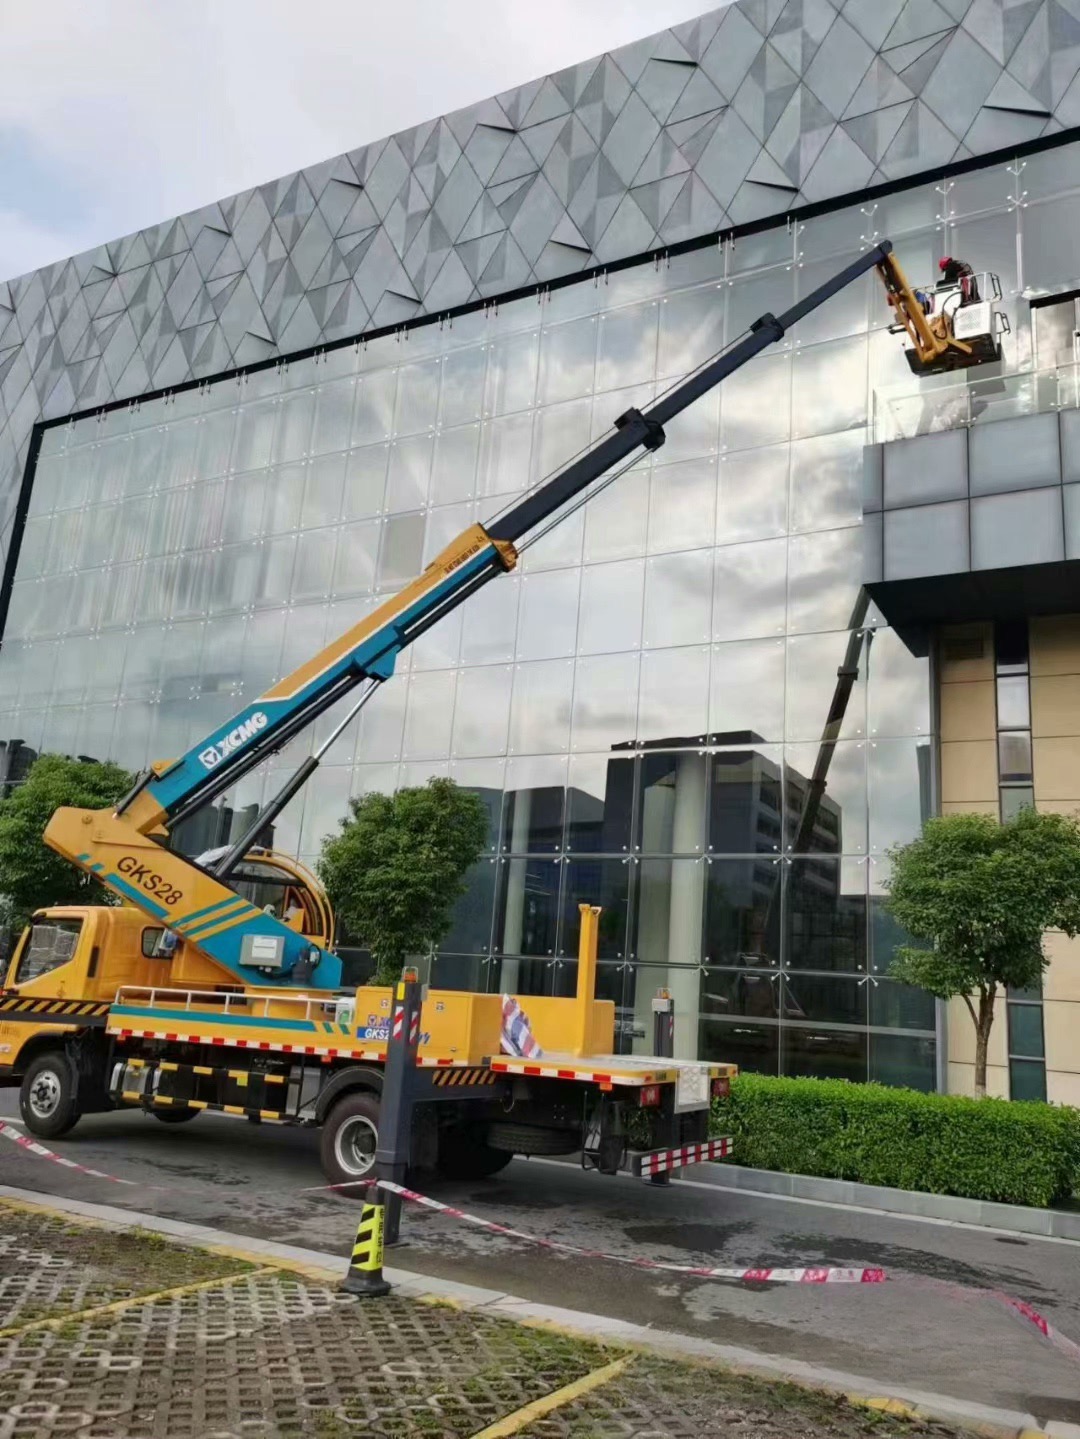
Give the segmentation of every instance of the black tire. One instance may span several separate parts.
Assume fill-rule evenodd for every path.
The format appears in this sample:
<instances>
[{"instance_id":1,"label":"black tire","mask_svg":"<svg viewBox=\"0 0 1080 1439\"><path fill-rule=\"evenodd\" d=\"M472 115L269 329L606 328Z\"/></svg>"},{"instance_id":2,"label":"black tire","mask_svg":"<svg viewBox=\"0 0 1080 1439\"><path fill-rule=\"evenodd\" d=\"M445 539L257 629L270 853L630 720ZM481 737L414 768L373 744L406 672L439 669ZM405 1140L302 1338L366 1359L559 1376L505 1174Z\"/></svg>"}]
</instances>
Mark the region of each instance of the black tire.
<instances>
[{"instance_id":1,"label":"black tire","mask_svg":"<svg viewBox=\"0 0 1080 1439\"><path fill-rule=\"evenodd\" d=\"M491 1148L511 1154L545 1156L565 1155L573 1153L581 1147L581 1140L576 1131L552 1129L500 1122L490 1124L487 1134L487 1143Z\"/></svg>"},{"instance_id":2,"label":"black tire","mask_svg":"<svg viewBox=\"0 0 1080 1439\"><path fill-rule=\"evenodd\" d=\"M71 1130L81 1117L77 1103L75 1069L68 1056L61 1050L49 1050L33 1059L27 1069L20 1086L20 1112L29 1131L41 1139L58 1138Z\"/></svg>"},{"instance_id":3,"label":"black tire","mask_svg":"<svg viewBox=\"0 0 1080 1439\"><path fill-rule=\"evenodd\" d=\"M449 1128L440 1135L437 1168L440 1175L449 1180L470 1181L492 1177L506 1167L514 1157L513 1152L493 1148L486 1141L486 1134L482 1128L466 1126L459 1128Z\"/></svg>"},{"instance_id":4,"label":"black tire","mask_svg":"<svg viewBox=\"0 0 1080 1439\"><path fill-rule=\"evenodd\" d=\"M174 1108L153 1106L148 1111L155 1118L166 1125L176 1125L191 1121L199 1116L203 1111L195 1108L181 1107Z\"/></svg>"},{"instance_id":5,"label":"black tire","mask_svg":"<svg viewBox=\"0 0 1080 1439\"><path fill-rule=\"evenodd\" d=\"M363 1178L373 1178L375 1149L377 1142L380 1104L378 1096L368 1091L351 1091L340 1097L331 1107L323 1123L320 1135L320 1155L323 1171L331 1184L343 1184ZM351 1192L359 1199L367 1192L358 1184Z\"/></svg>"}]
</instances>

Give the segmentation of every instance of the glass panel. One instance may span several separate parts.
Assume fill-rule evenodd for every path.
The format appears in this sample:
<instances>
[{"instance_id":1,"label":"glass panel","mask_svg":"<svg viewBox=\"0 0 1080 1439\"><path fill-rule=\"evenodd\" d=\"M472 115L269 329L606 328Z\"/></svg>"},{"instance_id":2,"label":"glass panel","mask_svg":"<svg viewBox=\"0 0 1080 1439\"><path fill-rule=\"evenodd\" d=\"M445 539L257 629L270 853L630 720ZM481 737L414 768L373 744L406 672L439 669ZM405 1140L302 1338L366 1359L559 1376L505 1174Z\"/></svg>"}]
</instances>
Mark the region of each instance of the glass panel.
<instances>
[{"instance_id":1,"label":"glass panel","mask_svg":"<svg viewBox=\"0 0 1080 1439\"><path fill-rule=\"evenodd\" d=\"M868 1035L864 1032L786 1026L782 1032L781 1072L788 1076L844 1079L858 1083L866 1081Z\"/></svg>"},{"instance_id":2,"label":"glass panel","mask_svg":"<svg viewBox=\"0 0 1080 1439\"><path fill-rule=\"evenodd\" d=\"M854 978L840 978L812 975L784 974L783 979L783 1014L785 1019L865 1025L867 1018L867 982Z\"/></svg>"},{"instance_id":3,"label":"glass panel","mask_svg":"<svg viewBox=\"0 0 1080 1439\"><path fill-rule=\"evenodd\" d=\"M926 734L930 728L929 659L913 655L892 629L876 629L868 639L863 661L868 683L869 734L873 735Z\"/></svg>"},{"instance_id":4,"label":"glass panel","mask_svg":"<svg viewBox=\"0 0 1080 1439\"><path fill-rule=\"evenodd\" d=\"M512 759L507 762L500 847L504 853L556 852L562 848L563 818L567 777L566 758L531 757L526 759Z\"/></svg>"},{"instance_id":5,"label":"glass panel","mask_svg":"<svg viewBox=\"0 0 1080 1439\"><path fill-rule=\"evenodd\" d=\"M761 1019L777 1019L779 1015L779 999L782 979L778 972L762 972L751 969L731 970L711 969L703 978L701 993L701 1008L704 1016L744 1016Z\"/></svg>"},{"instance_id":6,"label":"glass panel","mask_svg":"<svg viewBox=\"0 0 1080 1439\"><path fill-rule=\"evenodd\" d=\"M714 555L715 597L713 608L713 640L739 639L783 633L785 626L786 596L787 542L779 539L722 547Z\"/></svg>"},{"instance_id":7,"label":"glass panel","mask_svg":"<svg viewBox=\"0 0 1080 1439\"><path fill-rule=\"evenodd\" d=\"M641 964L670 965L701 965L706 864L701 859L644 859L636 865L632 954ZM692 981L696 992L698 981L696 976ZM697 1003L685 1007L697 1010Z\"/></svg>"},{"instance_id":8,"label":"glass panel","mask_svg":"<svg viewBox=\"0 0 1080 1439\"><path fill-rule=\"evenodd\" d=\"M710 859L706 867L707 887L705 929L705 962L716 965L735 965L758 969L776 968L780 961L781 906L781 882L783 871L780 861L762 856L737 859Z\"/></svg>"},{"instance_id":9,"label":"glass panel","mask_svg":"<svg viewBox=\"0 0 1080 1439\"><path fill-rule=\"evenodd\" d=\"M787 871L785 905L786 959L792 969L865 973L867 957L866 872L858 862L823 858L811 860L792 860Z\"/></svg>"},{"instance_id":10,"label":"glass panel","mask_svg":"<svg viewBox=\"0 0 1080 1439\"><path fill-rule=\"evenodd\" d=\"M455 671L430 671L412 675L409 682L402 751L403 759L449 757L450 746L457 678Z\"/></svg>"},{"instance_id":11,"label":"glass panel","mask_svg":"<svg viewBox=\"0 0 1080 1439\"><path fill-rule=\"evenodd\" d=\"M418 575L422 566L422 559L425 516L420 513L390 517L384 523L378 566L378 583L380 587L399 588Z\"/></svg>"},{"instance_id":12,"label":"glass panel","mask_svg":"<svg viewBox=\"0 0 1080 1439\"><path fill-rule=\"evenodd\" d=\"M495 415L531 408L536 402L536 387L540 334L537 329L500 340L489 347L488 366L484 396L484 414Z\"/></svg>"},{"instance_id":13,"label":"glass panel","mask_svg":"<svg viewBox=\"0 0 1080 1439\"><path fill-rule=\"evenodd\" d=\"M794 437L845 430L865 425L867 421L868 368L866 338L857 337L798 351L794 358L792 392L792 432Z\"/></svg>"},{"instance_id":14,"label":"glass panel","mask_svg":"<svg viewBox=\"0 0 1080 1439\"><path fill-rule=\"evenodd\" d=\"M996 682L997 702L997 727L1005 729L1030 727L1029 683L1026 675L999 677Z\"/></svg>"},{"instance_id":15,"label":"glass panel","mask_svg":"<svg viewBox=\"0 0 1080 1439\"><path fill-rule=\"evenodd\" d=\"M876 979L872 977L868 987L870 991L870 1023L875 1026L933 1031L935 1026L935 1002L933 996L923 990L886 978Z\"/></svg>"},{"instance_id":16,"label":"glass panel","mask_svg":"<svg viewBox=\"0 0 1080 1439\"><path fill-rule=\"evenodd\" d=\"M720 285L711 285L665 297L659 307L660 318L657 374L662 377L676 377L687 373L718 352L724 345L725 290Z\"/></svg>"},{"instance_id":17,"label":"glass panel","mask_svg":"<svg viewBox=\"0 0 1080 1439\"><path fill-rule=\"evenodd\" d=\"M577 568L523 576L520 585L520 609L516 649L517 658L524 660L552 659L574 653L578 623L580 572Z\"/></svg>"},{"instance_id":18,"label":"glass panel","mask_svg":"<svg viewBox=\"0 0 1080 1439\"><path fill-rule=\"evenodd\" d=\"M635 836L635 847L652 854L701 854L705 842L707 766L706 757L700 750L671 753L651 751L642 756L639 762Z\"/></svg>"},{"instance_id":19,"label":"glass panel","mask_svg":"<svg viewBox=\"0 0 1080 1439\"><path fill-rule=\"evenodd\" d=\"M869 748L870 850L883 853L895 845L907 843L920 835L927 819L933 814L932 793L932 752L929 740L873 740Z\"/></svg>"},{"instance_id":20,"label":"glass panel","mask_svg":"<svg viewBox=\"0 0 1080 1439\"><path fill-rule=\"evenodd\" d=\"M867 696L866 643L852 645L850 635L842 630L829 633L792 637L787 643L786 737L790 740L822 740L828 726L829 737L856 738L865 734ZM850 684L841 681L838 671L853 668L857 672Z\"/></svg>"},{"instance_id":21,"label":"glass panel","mask_svg":"<svg viewBox=\"0 0 1080 1439\"><path fill-rule=\"evenodd\" d=\"M580 948L580 904L602 905L599 927L598 954L601 960L623 960L628 947L630 866L620 859L572 858L565 863L562 896L562 916L557 950L560 955L577 956Z\"/></svg>"},{"instance_id":22,"label":"glass panel","mask_svg":"<svg viewBox=\"0 0 1080 1439\"><path fill-rule=\"evenodd\" d=\"M1024 808L1034 808L1034 794L1032 786L1017 786L1013 787L1002 787L1000 791L1000 817L1003 822L1013 818Z\"/></svg>"},{"instance_id":23,"label":"glass panel","mask_svg":"<svg viewBox=\"0 0 1080 1439\"><path fill-rule=\"evenodd\" d=\"M377 521L343 526L337 533L337 543L332 582L333 592L339 596L370 591L374 583L377 557L382 528Z\"/></svg>"},{"instance_id":24,"label":"glass panel","mask_svg":"<svg viewBox=\"0 0 1080 1439\"><path fill-rule=\"evenodd\" d=\"M513 672L511 666L490 665L463 670L460 677L456 701L451 753L456 757L504 754L506 746Z\"/></svg>"},{"instance_id":25,"label":"glass panel","mask_svg":"<svg viewBox=\"0 0 1080 1439\"><path fill-rule=\"evenodd\" d=\"M440 942L439 950L450 953L479 954L490 952L497 872L497 861L485 857L472 867L464 877L465 892L456 900L453 908L449 930ZM447 982L441 968L436 981L441 987ZM460 987L469 988L477 987L470 983Z\"/></svg>"},{"instance_id":26,"label":"glass panel","mask_svg":"<svg viewBox=\"0 0 1080 1439\"><path fill-rule=\"evenodd\" d=\"M729 744L783 739L784 721L784 682L785 644L782 639L732 642L713 646L712 653L708 728L710 744Z\"/></svg>"},{"instance_id":27,"label":"glass panel","mask_svg":"<svg viewBox=\"0 0 1080 1439\"><path fill-rule=\"evenodd\" d=\"M552 860L533 858L501 859L498 863L498 888L493 951L512 955L554 956L559 905L559 885L562 866Z\"/></svg>"},{"instance_id":28,"label":"glass panel","mask_svg":"<svg viewBox=\"0 0 1080 1439\"><path fill-rule=\"evenodd\" d=\"M862 509L863 452L868 436L867 430L857 430L799 440L791 444L790 524L793 531L815 530L837 525L850 525L860 521Z\"/></svg>"},{"instance_id":29,"label":"glass panel","mask_svg":"<svg viewBox=\"0 0 1080 1439\"><path fill-rule=\"evenodd\" d=\"M646 572L644 626L644 644L649 647L692 644L708 640L712 605L713 571L712 556L706 550L649 558Z\"/></svg>"},{"instance_id":30,"label":"glass panel","mask_svg":"<svg viewBox=\"0 0 1080 1439\"><path fill-rule=\"evenodd\" d=\"M645 567L644 560L628 560L609 564L588 566L582 573L580 613L578 617L577 650L584 654L604 653L635 649L641 644ZM535 585L539 581L535 578L524 583Z\"/></svg>"},{"instance_id":31,"label":"glass panel","mask_svg":"<svg viewBox=\"0 0 1080 1439\"><path fill-rule=\"evenodd\" d=\"M718 1063L736 1063L741 1071L777 1075L779 1068L779 1045L780 1033L779 1026L726 1021L703 1016L700 1024L699 1057Z\"/></svg>"},{"instance_id":32,"label":"glass panel","mask_svg":"<svg viewBox=\"0 0 1080 1439\"><path fill-rule=\"evenodd\" d=\"M433 427L435 423L441 367L439 360L432 360L422 363L403 366L398 373L398 387L394 431L397 435L409 435Z\"/></svg>"},{"instance_id":33,"label":"glass panel","mask_svg":"<svg viewBox=\"0 0 1080 1439\"><path fill-rule=\"evenodd\" d=\"M480 419L487 362L487 347L474 346L454 351L442 358L442 378L439 406L439 423L444 426L453 426Z\"/></svg>"},{"instance_id":34,"label":"glass panel","mask_svg":"<svg viewBox=\"0 0 1080 1439\"><path fill-rule=\"evenodd\" d=\"M483 423L482 428L477 492L482 498L513 494L526 488L530 482L530 459L533 437L533 413L530 411ZM582 437L579 429L576 448L581 446Z\"/></svg>"},{"instance_id":35,"label":"glass panel","mask_svg":"<svg viewBox=\"0 0 1080 1439\"><path fill-rule=\"evenodd\" d=\"M467 665L511 660L513 656L516 638L520 579L514 575L496 581L482 588L463 604L462 663Z\"/></svg>"},{"instance_id":36,"label":"glass panel","mask_svg":"<svg viewBox=\"0 0 1080 1439\"><path fill-rule=\"evenodd\" d=\"M573 673L573 662L565 659L515 665L510 724L510 753L535 754L566 752L569 747L569 734Z\"/></svg>"},{"instance_id":37,"label":"glass panel","mask_svg":"<svg viewBox=\"0 0 1080 1439\"><path fill-rule=\"evenodd\" d=\"M603 755L575 755L570 760L567 800L566 848L572 851L613 854L626 853L631 844L634 790L634 758Z\"/></svg>"},{"instance_id":38,"label":"glass panel","mask_svg":"<svg viewBox=\"0 0 1080 1439\"><path fill-rule=\"evenodd\" d=\"M595 383L597 390L607 390L651 380L655 374L657 339L657 303L653 301L645 304L614 311L600 316Z\"/></svg>"},{"instance_id":39,"label":"glass panel","mask_svg":"<svg viewBox=\"0 0 1080 1439\"><path fill-rule=\"evenodd\" d=\"M866 747L862 741L840 741L832 745L786 745L785 750L785 792L788 844L796 853L836 854L865 852L867 843L867 794Z\"/></svg>"},{"instance_id":40,"label":"glass panel","mask_svg":"<svg viewBox=\"0 0 1080 1439\"><path fill-rule=\"evenodd\" d=\"M908 1036L894 1036L871 1033L869 1037L869 1077L871 1081L888 1085L906 1087L930 1093L936 1090L936 1047L934 1039L918 1039Z\"/></svg>"},{"instance_id":41,"label":"glass panel","mask_svg":"<svg viewBox=\"0 0 1080 1439\"><path fill-rule=\"evenodd\" d=\"M389 439L392 427L397 383L397 376L395 370L383 370L365 375L358 382L351 440L353 445L366 445Z\"/></svg>"},{"instance_id":42,"label":"glass panel","mask_svg":"<svg viewBox=\"0 0 1080 1439\"><path fill-rule=\"evenodd\" d=\"M637 556L645 552L649 513L650 467L643 465L629 471L614 484L589 501L585 507L584 556L586 563Z\"/></svg>"},{"instance_id":43,"label":"glass panel","mask_svg":"<svg viewBox=\"0 0 1080 1439\"><path fill-rule=\"evenodd\" d=\"M1017 781L1032 780L1031 736L1028 732L1002 732L998 737L998 757L999 777L1001 781Z\"/></svg>"},{"instance_id":44,"label":"glass panel","mask_svg":"<svg viewBox=\"0 0 1080 1439\"><path fill-rule=\"evenodd\" d=\"M722 456L719 472L719 499L717 509L716 540L718 544L760 539L783 534L787 527L789 474L789 446L785 444ZM702 511L698 524L706 522L707 511Z\"/></svg>"},{"instance_id":45,"label":"glass panel","mask_svg":"<svg viewBox=\"0 0 1080 1439\"><path fill-rule=\"evenodd\" d=\"M1056 412L998 421L991 426L974 425L969 432L970 491L981 495L1059 484L1061 479L1058 418Z\"/></svg>"},{"instance_id":46,"label":"glass panel","mask_svg":"<svg viewBox=\"0 0 1080 1439\"><path fill-rule=\"evenodd\" d=\"M642 655L638 707L638 736L642 743L667 747L694 746L704 744L708 723L709 683L709 650L707 646L646 652Z\"/></svg>"},{"instance_id":47,"label":"glass panel","mask_svg":"<svg viewBox=\"0 0 1080 1439\"><path fill-rule=\"evenodd\" d=\"M790 438L791 418L791 356L775 355L759 357L752 363L725 379L722 395L720 435L721 449L738 450L785 441Z\"/></svg>"},{"instance_id":48,"label":"glass panel","mask_svg":"<svg viewBox=\"0 0 1080 1439\"><path fill-rule=\"evenodd\" d=\"M343 516L346 520L372 517L383 512L389 449L389 445L377 445L372 447L350 451L346 459L346 470L343 500Z\"/></svg>"},{"instance_id":49,"label":"glass panel","mask_svg":"<svg viewBox=\"0 0 1080 1439\"><path fill-rule=\"evenodd\" d=\"M317 391L316 412L311 444L311 452L316 455L336 451L343 451L348 448L352 412L355 401L356 382L353 378L321 386Z\"/></svg>"},{"instance_id":50,"label":"glass panel","mask_svg":"<svg viewBox=\"0 0 1080 1439\"><path fill-rule=\"evenodd\" d=\"M655 469L652 482L648 529L648 551L654 554L662 551L691 549L711 543L717 490L717 458L713 456L676 464L668 464Z\"/></svg>"},{"instance_id":51,"label":"glass panel","mask_svg":"<svg viewBox=\"0 0 1080 1439\"><path fill-rule=\"evenodd\" d=\"M1031 1004L1009 1003L1008 1008L1008 1039L1010 1056L1044 1058L1043 1012L1041 1004Z\"/></svg>"},{"instance_id":52,"label":"glass panel","mask_svg":"<svg viewBox=\"0 0 1080 1439\"><path fill-rule=\"evenodd\" d=\"M578 320L545 329L542 334L538 399L543 405L592 392L594 377L597 325L595 316L587 316Z\"/></svg>"},{"instance_id":53,"label":"glass panel","mask_svg":"<svg viewBox=\"0 0 1080 1439\"><path fill-rule=\"evenodd\" d=\"M577 752L624 746L632 742L637 732L637 722L640 658L636 653L583 657L578 660L575 669L571 726L571 748Z\"/></svg>"},{"instance_id":54,"label":"glass panel","mask_svg":"<svg viewBox=\"0 0 1080 1439\"><path fill-rule=\"evenodd\" d=\"M436 437L431 486L431 503L442 504L471 499L475 491L480 435L480 427L477 422L459 428L441 431Z\"/></svg>"},{"instance_id":55,"label":"glass panel","mask_svg":"<svg viewBox=\"0 0 1080 1439\"><path fill-rule=\"evenodd\" d=\"M749 749L716 752L711 756L709 780L708 845L710 851L731 854L780 853L783 839L782 776L781 752L779 748L762 746Z\"/></svg>"},{"instance_id":56,"label":"glass panel","mask_svg":"<svg viewBox=\"0 0 1080 1439\"><path fill-rule=\"evenodd\" d=\"M1046 1075L1045 1064L1041 1061L1018 1059L1012 1059L1009 1064L1010 1082L1010 1098L1014 1100L1046 1101Z\"/></svg>"},{"instance_id":57,"label":"glass panel","mask_svg":"<svg viewBox=\"0 0 1080 1439\"><path fill-rule=\"evenodd\" d=\"M415 509L427 503L434 439L430 434L395 441L390 448L385 497L385 506L389 513Z\"/></svg>"},{"instance_id":58,"label":"glass panel","mask_svg":"<svg viewBox=\"0 0 1080 1439\"><path fill-rule=\"evenodd\" d=\"M792 632L847 628L861 586L862 538L860 529L856 527L791 537L789 544L788 627Z\"/></svg>"}]
</instances>

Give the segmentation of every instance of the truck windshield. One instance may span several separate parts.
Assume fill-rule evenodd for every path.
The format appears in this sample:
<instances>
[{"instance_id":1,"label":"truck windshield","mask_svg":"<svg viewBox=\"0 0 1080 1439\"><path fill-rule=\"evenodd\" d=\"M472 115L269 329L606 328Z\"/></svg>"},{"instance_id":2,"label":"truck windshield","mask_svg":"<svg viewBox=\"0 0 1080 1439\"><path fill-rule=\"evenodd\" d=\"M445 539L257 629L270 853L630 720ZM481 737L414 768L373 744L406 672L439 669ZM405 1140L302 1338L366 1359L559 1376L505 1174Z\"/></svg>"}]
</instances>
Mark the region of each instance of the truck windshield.
<instances>
[{"instance_id":1,"label":"truck windshield","mask_svg":"<svg viewBox=\"0 0 1080 1439\"><path fill-rule=\"evenodd\" d=\"M82 921L78 919L58 919L33 923L20 959L14 982L18 984L40 977L70 960L74 954L82 927Z\"/></svg>"}]
</instances>

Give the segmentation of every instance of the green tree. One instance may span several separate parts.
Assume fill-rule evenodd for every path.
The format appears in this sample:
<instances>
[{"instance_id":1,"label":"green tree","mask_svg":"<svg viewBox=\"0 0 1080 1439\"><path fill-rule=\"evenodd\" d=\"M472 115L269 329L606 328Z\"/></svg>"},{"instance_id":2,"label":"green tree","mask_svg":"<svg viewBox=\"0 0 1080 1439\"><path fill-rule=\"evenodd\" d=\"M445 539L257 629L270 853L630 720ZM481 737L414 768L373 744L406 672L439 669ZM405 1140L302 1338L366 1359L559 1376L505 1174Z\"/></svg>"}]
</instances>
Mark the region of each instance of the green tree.
<instances>
[{"instance_id":1,"label":"green tree","mask_svg":"<svg viewBox=\"0 0 1080 1439\"><path fill-rule=\"evenodd\" d=\"M371 951L376 963L375 983L392 983L398 978L407 955L428 952L449 930L453 902L464 892L463 875L482 853L487 839L487 812L480 797L445 778L432 778L425 786L399 789L392 797L374 792L350 803L350 814L341 823L340 832L324 838L318 869L340 922L352 937Z\"/></svg>"},{"instance_id":2,"label":"green tree","mask_svg":"<svg viewBox=\"0 0 1080 1439\"><path fill-rule=\"evenodd\" d=\"M960 814L929 820L920 839L890 851L894 866L886 908L923 948L898 948L891 972L900 980L923 987L939 998L962 997L976 1029L974 1093L985 1097L987 1056L996 996L1000 989L1038 985L1047 962L1043 947L1043 931L1056 928L1074 937L1080 929L1080 826L1074 819L1024 808L1006 824L986 815Z\"/></svg>"},{"instance_id":3,"label":"green tree","mask_svg":"<svg viewBox=\"0 0 1080 1439\"><path fill-rule=\"evenodd\" d=\"M133 776L116 764L74 759L54 754L43 754L32 763L25 781L0 801L0 904L6 924L20 930L36 909L53 905L116 903L106 889L45 845L41 836L54 811L63 806L91 809L111 808L133 784Z\"/></svg>"}]
</instances>

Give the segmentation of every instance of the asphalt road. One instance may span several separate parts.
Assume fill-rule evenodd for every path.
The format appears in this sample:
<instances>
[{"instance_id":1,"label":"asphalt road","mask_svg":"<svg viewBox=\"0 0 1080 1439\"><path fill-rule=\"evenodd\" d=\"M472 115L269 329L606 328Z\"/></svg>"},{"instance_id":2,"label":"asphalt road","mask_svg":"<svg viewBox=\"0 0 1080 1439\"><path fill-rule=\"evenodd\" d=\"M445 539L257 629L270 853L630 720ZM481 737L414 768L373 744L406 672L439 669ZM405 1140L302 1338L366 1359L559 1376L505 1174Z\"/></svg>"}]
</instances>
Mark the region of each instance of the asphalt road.
<instances>
[{"instance_id":1,"label":"asphalt road","mask_svg":"<svg viewBox=\"0 0 1080 1439\"><path fill-rule=\"evenodd\" d=\"M744 1286L644 1271L605 1261L552 1254L422 1211L408 1210L402 1232L408 1244L392 1252L393 1265L509 1292L535 1301L625 1319L972 1401L1031 1412L1039 1418L1080 1421L1080 1366L983 1291L994 1290L1027 1300L1069 1337L1080 1341L1080 1245L1037 1240L775 1198L738 1195L710 1186L707 1165L662 1190L628 1178L604 1178L564 1163L516 1160L495 1180L466 1184L425 1181L432 1196L528 1232L633 1258L650 1257L678 1263L747 1266L883 1266L892 1282L868 1286ZM303 1191L322 1182L314 1133L207 1114L190 1124L171 1128L137 1112L89 1117L54 1147L58 1153L139 1183L133 1189L76 1174L0 1140L0 1183L219 1227L228 1231L347 1254L358 1218L357 1202L336 1194ZM0 1089L0 1117L18 1116L16 1092Z\"/></svg>"}]
</instances>

